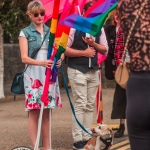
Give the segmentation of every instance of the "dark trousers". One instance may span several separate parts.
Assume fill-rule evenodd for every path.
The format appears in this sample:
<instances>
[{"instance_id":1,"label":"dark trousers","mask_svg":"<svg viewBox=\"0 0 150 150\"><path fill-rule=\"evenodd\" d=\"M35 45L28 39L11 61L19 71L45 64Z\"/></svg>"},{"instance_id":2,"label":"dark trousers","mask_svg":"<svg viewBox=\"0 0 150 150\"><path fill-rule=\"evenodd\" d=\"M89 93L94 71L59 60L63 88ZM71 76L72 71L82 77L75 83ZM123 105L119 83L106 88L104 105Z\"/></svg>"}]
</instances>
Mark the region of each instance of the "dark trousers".
<instances>
[{"instance_id":1,"label":"dark trousers","mask_svg":"<svg viewBox=\"0 0 150 150\"><path fill-rule=\"evenodd\" d=\"M131 150L150 150L150 71L146 71L148 72L131 72L129 80L127 86L127 107L126 111L127 123L129 138L131 145Z\"/></svg>"}]
</instances>

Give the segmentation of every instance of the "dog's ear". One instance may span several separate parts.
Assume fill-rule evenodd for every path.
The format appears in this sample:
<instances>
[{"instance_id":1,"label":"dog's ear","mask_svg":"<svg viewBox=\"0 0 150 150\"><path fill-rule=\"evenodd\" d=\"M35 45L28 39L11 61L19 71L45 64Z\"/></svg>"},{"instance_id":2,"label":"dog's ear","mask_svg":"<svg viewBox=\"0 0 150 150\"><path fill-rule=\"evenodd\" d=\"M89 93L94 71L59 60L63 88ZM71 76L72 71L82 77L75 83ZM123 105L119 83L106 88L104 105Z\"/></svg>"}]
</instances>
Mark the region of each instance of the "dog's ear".
<instances>
[{"instance_id":1,"label":"dog's ear","mask_svg":"<svg viewBox=\"0 0 150 150\"><path fill-rule=\"evenodd\" d=\"M108 127L111 133L113 132L112 128Z\"/></svg>"}]
</instances>

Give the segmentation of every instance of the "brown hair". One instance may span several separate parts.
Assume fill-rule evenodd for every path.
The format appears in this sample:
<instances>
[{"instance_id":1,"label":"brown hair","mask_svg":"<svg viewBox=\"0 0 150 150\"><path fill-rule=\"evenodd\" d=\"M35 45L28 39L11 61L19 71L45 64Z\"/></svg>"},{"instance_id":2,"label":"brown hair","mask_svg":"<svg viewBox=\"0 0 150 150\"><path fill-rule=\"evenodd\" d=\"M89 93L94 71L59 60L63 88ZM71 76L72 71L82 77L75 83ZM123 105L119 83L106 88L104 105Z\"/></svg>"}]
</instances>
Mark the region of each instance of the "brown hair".
<instances>
[{"instance_id":1,"label":"brown hair","mask_svg":"<svg viewBox=\"0 0 150 150\"><path fill-rule=\"evenodd\" d=\"M116 8L113 13L112 16L112 25L115 25L116 27L117 23L118 20L119 22L120 18L121 17L119 12L117 8ZM116 19L117 18L117 22Z\"/></svg>"},{"instance_id":2,"label":"brown hair","mask_svg":"<svg viewBox=\"0 0 150 150\"><path fill-rule=\"evenodd\" d=\"M87 2L84 6L83 10L86 12L87 11L89 7L90 7L95 3L92 1L88 1L90 2Z\"/></svg>"}]
</instances>

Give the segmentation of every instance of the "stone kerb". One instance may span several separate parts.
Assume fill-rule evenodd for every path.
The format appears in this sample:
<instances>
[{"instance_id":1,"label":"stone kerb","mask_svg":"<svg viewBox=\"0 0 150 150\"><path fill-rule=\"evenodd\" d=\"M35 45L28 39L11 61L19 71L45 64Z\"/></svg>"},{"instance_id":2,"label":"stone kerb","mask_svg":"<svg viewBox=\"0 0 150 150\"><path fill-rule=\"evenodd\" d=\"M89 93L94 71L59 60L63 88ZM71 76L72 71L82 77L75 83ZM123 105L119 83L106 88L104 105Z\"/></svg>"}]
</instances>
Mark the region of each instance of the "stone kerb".
<instances>
[{"instance_id":1,"label":"stone kerb","mask_svg":"<svg viewBox=\"0 0 150 150\"><path fill-rule=\"evenodd\" d=\"M6 85L10 84L10 86L12 82L15 74L23 71L25 66L24 65L21 60L19 46L18 44L5 44L3 45L4 49L4 84ZM115 85L115 81L113 80L107 80L105 77L104 71L104 67L105 67L103 63L102 65L102 88L114 88ZM63 83L63 79L61 71L61 69L59 69L59 75L58 73L59 80L59 84L61 87L64 86ZM63 63L63 67L66 79L68 80L67 75L67 65L64 61Z\"/></svg>"}]
</instances>

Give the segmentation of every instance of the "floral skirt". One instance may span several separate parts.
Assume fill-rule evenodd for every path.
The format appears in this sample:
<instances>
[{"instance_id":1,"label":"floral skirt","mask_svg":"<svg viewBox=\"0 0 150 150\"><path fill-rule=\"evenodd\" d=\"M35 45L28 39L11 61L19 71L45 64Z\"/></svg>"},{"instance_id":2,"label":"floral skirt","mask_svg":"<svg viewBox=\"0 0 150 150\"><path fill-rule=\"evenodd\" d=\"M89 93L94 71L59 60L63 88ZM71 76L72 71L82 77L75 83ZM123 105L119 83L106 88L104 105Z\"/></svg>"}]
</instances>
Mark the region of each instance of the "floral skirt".
<instances>
[{"instance_id":1,"label":"floral skirt","mask_svg":"<svg viewBox=\"0 0 150 150\"><path fill-rule=\"evenodd\" d=\"M41 107L42 99L41 99L43 92L45 80L45 74L46 68L41 66L29 65L27 69L24 74L24 78L25 94L25 110L27 111L35 109L40 109ZM44 108L62 108L62 104L61 102L59 86L58 82L58 78L57 76L57 81L54 83L49 85L48 94L47 103L44 103ZM46 59L47 55L47 52L44 50L40 50L38 53L37 58L35 59L42 60Z\"/></svg>"}]
</instances>

